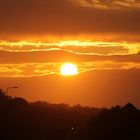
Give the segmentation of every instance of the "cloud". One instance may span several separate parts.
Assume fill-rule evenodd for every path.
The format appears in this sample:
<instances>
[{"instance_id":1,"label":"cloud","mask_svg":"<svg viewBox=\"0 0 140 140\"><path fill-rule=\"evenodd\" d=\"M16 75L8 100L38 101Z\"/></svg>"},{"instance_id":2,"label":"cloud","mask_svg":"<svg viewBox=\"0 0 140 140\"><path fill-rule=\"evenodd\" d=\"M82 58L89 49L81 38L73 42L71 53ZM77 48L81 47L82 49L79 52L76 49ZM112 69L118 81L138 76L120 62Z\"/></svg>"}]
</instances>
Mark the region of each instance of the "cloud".
<instances>
[{"instance_id":1,"label":"cloud","mask_svg":"<svg viewBox=\"0 0 140 140\"><path fill-rule=\"evenodd\" d=\"M70 35L81 34L110 33L124 33L139 34L140 30L139 31L140 19L139 17L140 13L139 2L130 0L124 1L115 0L111 1L99 0L90 1L92 0L83 1L85 0L80 0L72 2L71 0L23 0L25 1L19 0L0 0L0 18L2 19L0 22L0 34L2 35L6 34L11 35L17 34L15 35L31 35L33 34L38 35L42 34L44 35L48 34L55 35L61 35L66 34ZM115 10L115 8L120 8L120 10ZM103 9L110 9L108 10L101 10ZM79 5L85 5L83 7Z\"/></svg>"},{"instance_id":2,"label":"cloud","mask_svg":"<svg viewBox=\"0 0 140 140\"><path fill-rule=\"evenodd\" d=\"M40 76L54 74L58 74L60 69L60 65L62 64L58 63L20 63L18 64L0 64L0 77L31 77Z\"/></svg>"},{"instance_id":3,"label":"cloud","mask_svg":"<svg viewBox=\"0 0 140 140\"><path fill-rule=\"evenodd\" d=\"M140 7L140 2L135 0L110 0L112 1L108 0L71 0L74 2L78 4L83 7L87 7L91 8L95 9L93 8L97 9L108 10L112 9L119 10L131 8L129 9L136 9L134 8L139 9Z\"/></svg>"},{"instance_id":4,"label":"cloud","mask_svg":"<svg viewBox=\"0 0 140 140\"><path fill-rule=\"evenodd\" d=\"M63 51L72 52L75 54L95 55L120 55L137 54L139 51L140 53L140 43L136 42L128 42L124 41L114 42L98 42L90 40L89 41L71 40L69 41L59 41L39 42L18 41L13 42L3 41L0 42L0 51L13 52L36 52L47 51L45 52L54 51Z\"/></svg>"},{"instance_id":5,"label":"cloud","mask_svg":"<svg viewBox=\"0 0 140 140\"><path fill-rule=\"evenodd\" d=\"M113 47L109 46L111 47L93 47L93 49L87 48L82 49L82 52L83 53L75 53L71 51L59 50L38 51L28 51L28 50L21 52L23 51L0 51L0 77L25 77L40 76L52 74L57 74L60 72L60 68L63 63L68 62L76 63L78 67L80 73L83 72L89 71L95 69L99 70L104 69L123 69L140 68L140 53L128 54L129 50L126 49L122 47ZM74 48L76 47L75 51L79 51L80 49L79 47L73 46ZM66 46L65 50L66 49L71 49L71 47ZM96 54L89 53L92 52L96 51ZM120 53L116 55L116 51ZM113 55L108 55L108 53L110 53ZM86 50L86 54L83 50ZM104 52L106 54L103 54L103 50ZM122 53L127 53L125 54Z\"/></svg>"},{"instance_id":6,"label":"cloud","mask_svg":"<svg viewBox=\"0 0 140 140\"><path fill-rule=\"evenodd\" d=\"M120 0L122 1L118 0L114 0L113 3L113 5L117 7L130 8L138 8L139 10L140 6L140 2L135 0L122 0L124 1Z\"/></svg>"},{"instance_id":7,"label":"cloud","mask_svg":"<svg viewBox=\"0 0 140 140\"><path fill-rule=\"evenodd\" d=\"M15 66L17 65L0 65L0 77L15 77L20 75L21 77L21 74L23 71L17 67Z\"/></svg>"}]
</instances>

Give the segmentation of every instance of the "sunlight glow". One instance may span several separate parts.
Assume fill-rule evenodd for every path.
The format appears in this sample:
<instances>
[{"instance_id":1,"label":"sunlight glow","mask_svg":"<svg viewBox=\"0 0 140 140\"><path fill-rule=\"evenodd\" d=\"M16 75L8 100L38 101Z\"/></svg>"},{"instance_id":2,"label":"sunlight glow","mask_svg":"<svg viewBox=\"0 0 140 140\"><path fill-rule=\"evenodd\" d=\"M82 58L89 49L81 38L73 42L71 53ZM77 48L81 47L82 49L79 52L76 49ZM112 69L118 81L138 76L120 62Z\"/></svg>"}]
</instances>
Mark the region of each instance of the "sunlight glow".
<instances>
[{"instance_id":1,"label":"sunlight glow","mask_svg":"<svg viewBox=\"0 0 140 140\"><path fill-rule=\"evenodd\" d=\"M62 73L60 74L64 76L77 75L78 74L78 70L77 66L71 63L66 63L64 64L63 64L60 71Z\"/></svg>"},{"instance_id":2,"label":"sunlight glow","mask_svg":"<svg viewBox=\"0 0 140 140\"><path fill-rule=\"evenodd\" d=\"M18 52L27 52L38 51L58 50L66 50L65 48L69 47L67 46L76 47L80 47L84 48L91 47L100 47L104 48L109 47L117 47L121 46L128 51L124 53L125 54L135 54L140 52L140 43L136 42L128 42L124 41L120 42L100 42L89 40L81 41L83 40L74 40L56 41L49 41L43 42L39 41L35 42L27 41L6 41L0 40L0 51ZM118 53L121 54L123 54L122 52Z\"/></svg>"}]
</instances>

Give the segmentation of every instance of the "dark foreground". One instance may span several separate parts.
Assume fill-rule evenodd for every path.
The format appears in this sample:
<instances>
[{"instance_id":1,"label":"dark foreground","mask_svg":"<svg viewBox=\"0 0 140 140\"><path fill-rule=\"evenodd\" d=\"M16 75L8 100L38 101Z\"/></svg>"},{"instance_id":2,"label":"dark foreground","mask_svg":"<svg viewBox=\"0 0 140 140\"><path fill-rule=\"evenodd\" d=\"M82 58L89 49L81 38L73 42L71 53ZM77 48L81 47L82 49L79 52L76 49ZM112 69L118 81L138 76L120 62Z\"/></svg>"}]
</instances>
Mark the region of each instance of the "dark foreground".
<instances>
[{"instance_id":1,"label":"dark foreground","mask_svg":"<svg viewBox=\"0 0 140 140\"><path fill-rule=\"evenodd\" d=\"M78 105L71 107L65 104L50 104L46 102L41 102L29 103L25 100L21 98L14 98L5 95L5 94L1 89L0 94L0 140L140 140L140 111L133 106L133 105L128 103L127 105L123 107L117 106L110 109L99 109L86 107L82 107Z\"/></svg>"}]
</instances>

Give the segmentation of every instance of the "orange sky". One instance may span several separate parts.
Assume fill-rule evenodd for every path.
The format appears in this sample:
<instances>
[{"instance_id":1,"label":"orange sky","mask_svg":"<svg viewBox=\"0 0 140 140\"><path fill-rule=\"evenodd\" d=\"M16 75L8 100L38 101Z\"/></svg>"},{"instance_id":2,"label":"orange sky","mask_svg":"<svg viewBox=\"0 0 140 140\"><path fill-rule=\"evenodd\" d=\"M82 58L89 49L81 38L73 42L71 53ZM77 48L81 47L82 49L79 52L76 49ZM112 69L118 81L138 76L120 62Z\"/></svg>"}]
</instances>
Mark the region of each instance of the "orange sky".
<instances>
[{"instance_id":1,"label":"orange sky","mask_svg":"<svg viewBox=\"0 0 140 140\"><path fill-rule=\"evenodd\" d=\"M27 0L0 0L0 26L0 87L5 89L10 86L18 86L21 88L14 90L10 89L10 94L16 96L20 96L32 101L37 100L43 100L51 102L88 105L100 107L107 106L111 106L117 104L124 104L127 102L131 102L140 107L139 101L140 95L139 96L140 90L139 86L140 78L140 17L140 4L139 0L112 0L110 1L104 0ZM76 63L80 74L70 77L64 77L60 75L60 67L66 62Z\"/></svg>"},{"instance_id":2,"label":"orange sky","mask_svg":"<svg viewBox=\"0 0 140 140\"><path fill-rule=\"evenodd\" d=\"M44 100L53 103L67 103L71 105L76 104L95 106L97 107L110 106L118 104L122 105L128 102L131 102L140 107L139 100L139 94L140 90L139 86L140 78L140 65L139 42L109 42L81 41L77 41L47 42L38 42L40 43L32 42L18 42L2 41L0 56L0 82L1 88L5 89L10 86L18 86L20 89L11 89L9 92L10 95L23 97L31 101L40 100ZM75 76L65 77L60 75L60 67L66 62L71 62L76 64L79 70L79 74Z\"/></svg>"}]
</instances>

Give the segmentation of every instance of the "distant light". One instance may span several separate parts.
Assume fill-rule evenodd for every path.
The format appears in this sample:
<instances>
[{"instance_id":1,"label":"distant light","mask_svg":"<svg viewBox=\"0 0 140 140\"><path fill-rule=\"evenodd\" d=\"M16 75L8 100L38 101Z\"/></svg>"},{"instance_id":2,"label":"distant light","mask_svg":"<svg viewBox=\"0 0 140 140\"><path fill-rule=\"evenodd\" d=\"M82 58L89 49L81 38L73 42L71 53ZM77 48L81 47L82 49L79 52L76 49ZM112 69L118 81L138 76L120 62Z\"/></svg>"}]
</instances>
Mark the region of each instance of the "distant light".
<instances>
[{"instance_id":1,"label":"distant light","mask_svg":"<svg viewBox=\"0 0 140 140\"><path fill-rule=\"evenodd\" d=\"M71 130L74 130L74 127L72 127Z\"/></svg>"}]
</instances>

